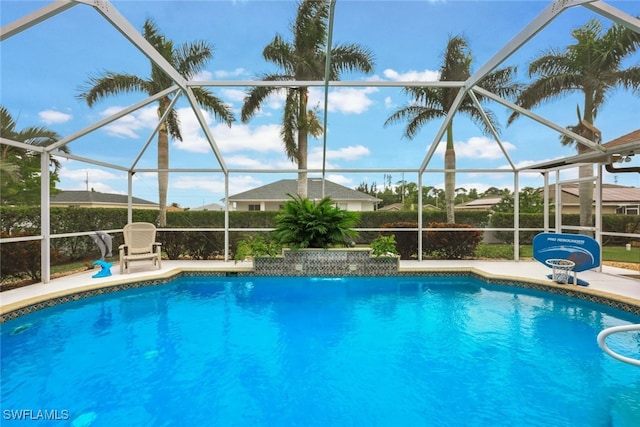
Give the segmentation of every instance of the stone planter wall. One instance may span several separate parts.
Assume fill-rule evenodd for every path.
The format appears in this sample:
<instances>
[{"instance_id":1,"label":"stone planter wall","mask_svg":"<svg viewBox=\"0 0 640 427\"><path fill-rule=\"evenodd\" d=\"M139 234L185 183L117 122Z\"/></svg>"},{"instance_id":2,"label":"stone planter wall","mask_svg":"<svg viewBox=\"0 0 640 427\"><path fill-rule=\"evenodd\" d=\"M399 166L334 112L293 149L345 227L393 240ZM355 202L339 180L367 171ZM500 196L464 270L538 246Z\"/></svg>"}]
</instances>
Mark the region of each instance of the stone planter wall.
<instances>
[{"instance_id":1,"label":"stone planter wall","mask_svg":"<svg viewBox=\"0 0 640 427\"><path fill-rule=\"evenodd\" d=\"M359 276L392 276L398 274L399 262L399 257L373 257L371 248L345 248L343 249L302 249L295 251L284 249L282 256L274 257L258 257L253 260L255 275L274 276L309 276L332 277Z\"/></svg>"}]
</instances>

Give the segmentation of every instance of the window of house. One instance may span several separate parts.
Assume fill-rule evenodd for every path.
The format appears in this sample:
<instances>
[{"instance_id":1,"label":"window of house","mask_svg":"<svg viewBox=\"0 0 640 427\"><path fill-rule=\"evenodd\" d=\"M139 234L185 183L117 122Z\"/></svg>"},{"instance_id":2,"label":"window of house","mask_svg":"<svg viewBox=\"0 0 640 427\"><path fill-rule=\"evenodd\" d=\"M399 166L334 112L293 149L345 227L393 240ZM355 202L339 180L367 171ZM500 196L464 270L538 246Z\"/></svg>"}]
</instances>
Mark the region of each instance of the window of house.
<instances>
[{"instance_id":1,"label":"window of house","mask_svg":"<svg viewBox=\"0 0 640 427\"><path fill-rule=\"evenodd\" d=\"M627 215L639 215L640 213L640 205L629 205L631 206L626 206L625 209Z\"/></svg>"},{"instance_id":2,"label":"window of house","mask_svg":"<svg viewBox=\"0 0 640 427\"><path fill-rule=\"evenodd\" d=\"M249 204L248 206L248 210L251 211L260 211L260 204Z\"/></svg>"}]
</instances>

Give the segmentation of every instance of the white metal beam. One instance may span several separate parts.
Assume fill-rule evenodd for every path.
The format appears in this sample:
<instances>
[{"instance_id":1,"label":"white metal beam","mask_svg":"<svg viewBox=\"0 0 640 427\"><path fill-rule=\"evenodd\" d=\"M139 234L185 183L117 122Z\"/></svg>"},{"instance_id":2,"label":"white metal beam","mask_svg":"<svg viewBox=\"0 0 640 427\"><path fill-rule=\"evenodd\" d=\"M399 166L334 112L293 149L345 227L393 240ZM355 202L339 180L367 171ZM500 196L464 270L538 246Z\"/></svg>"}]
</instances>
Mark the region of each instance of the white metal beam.
<instances>
[{"instance_id":1,"label":"white metal beam","mask_svg":"<svg viewBox=\"0 0 640 427\"><path fill-rule=\"evenodd\" d=\"M139 32L136 28L131 25L127 19L122 16L116 8L109 2L105 0L74 0L76 1L91 6L103 16L108 21L126 38L146 56L163 71L179 86L183 89L187 89L186 80Z\"/></svg>"},{"instance_id":2,"label":"white metal beam","mask_svg":"<svg viewBox=\"0 0 640 427\"><path fill-rule=\"evenodd\" d=\"M476 96L472 89L468 94L474 103L474 104L479 111L481 115L483 120L489 128L496 141L508 162L512 169L515 169L515 165L512 160L501 141L497 131L496 130L486 114L486 113Z\"/></svg>"},{"instance_id":3,"label":"white metal beam","mask_svg":"<svg viewBox=\"0 0 640 427\"><path fill-rule=\"evenodd\" d=\"M624 26L640 34L640 20L621 11L601 1L594 1L596 2L586 4L583 6L601 15L610 19L616 23Z\"/></svg>"},{"instance_id":4,"label":"white metal beam","mask_svg":"<svg viewBox=\"0 0 640 427\"><path fill-rule=\"evenodd\" d=\"M204 87L208 86L217 87L276 87L280 88L307 87L324 87L326 83L330 87L388 87L392 88L413 87L430 87L457 88L465 86L465 82L461 81L361 81L350 81L342 80L325 82L321 80L303 81L272 81L250 80L237 81L231 80L219 80L214 81L191 81L187 82L187 86L193 86Z\"/></svg>"},{"instance_id":5,"label":"white metal beam","mask_svg":"<svg viewBox=\"0 0 640 427\"><path fill-rule=\"evenodd\" d=\"M419 169L421 172L425 170L432 157L436 150L438 145L441 141L443 135L447 127L453 118L462 100L466 94L466 89L461 88L455 98L453 102L452 106L447 115L435 137Z\"/></svg>"},{"instance_id":6,"label":"white metal beam","mask_svg":"<svg viewBox=\"0 0 640 427\"><path fill-rule=\"evenodd\" d=\"M58 0L43 7L35 12L4 26L0 30L0 41L3 41L44 21L54 16L67 10L76 5L75 1L67 0Z\"/></svg>"},{"instance_id":7,"label":"white metal beam","mask_svg":"<svg viewBox=\"0 0 640 427\"><path fill-rule=\"evenodd\" d=\"M118 119L127 115L132 112L137 110L169 94L174 91L178 90L179 87L173 86L146 99L120 111L112 115L89 126L84 129L58 141L46 147L50 151L54 150L71 142Z\"/></svg>"},{"instance_id":8,"label":"white metal beam","mask_svg":"<svg viewBox=\"0 0 640 427\"><path fill-rule=\"evenodd\" d=\"M556 0L550 4L514 37L469 78L466 83L469 87L475 86L480 80L490 73L539 32L555 18L559 14L570 7L591 2L595 0Z\"/></svg>"},{"instance_id":9,"label":"white metal beam","mask_svg":"<svg viewBox=\"0 0 640 427\"><path fill-rule=\"evenodd\" d=\"M67 159L79 161L85 163L117 170L123 171L127 171L130 169L125 167L101 161L80 156L69 153L58 152L51 153L57 157L66 158Z\"/></svg>"},{"instance_id":10,"label":"white metal beam","mask_svg":"<svg viewBox=\"0 0 640 427\"><path fill-rule=\"evenodd\" d=\"M45 151L45 147L36 145L28 144L23 142L15 141L8 139L4 138L0 138L0 144L8 145L14 147L32 151L41 153Z\"/></svg>"},{"instance_id":11,"label":"white metal beam","mask_svg":"<svg viewBox=\"0 0 640 427\"><path fill-rule=\"evenodd\" d=\"M131 164L130 169L133 170L145 152L162 125L179 98L180 93L176 93L162 116L159 119L152 133L148 137L146 142L134 160Z\"/></svg>"},{"instance_id":12,"label":"white metal beam","mask_svg":"<svg viewBox=\"0 0 640 427\"><path fill-rule=\"evenodd\" d=\"M500 97L486 90L476 86L473 90L483 95L490 98L501 104L510 108L515 111L532 119L575 140L579 143L599 152L605 152L606 150L600 145L569 130L534 113Z\"/></svg>"},{"instance_id":13,"label":"white metal beam","mask_svg":"<svg viewBox=\"0 0 640 427\"><path fill-rule=\"evenodd\" d=\"M46 284L50 282L51 262L51 244L50 215L50 176L49 172L50 162L50 154L46 151L41 154L40 164L41 170L40 178L41 184L41 193L40 208L41 216L40 233L42 237L41 244L41 281Z\"/></svg>"},{"instance_id":14,"label":"white metal beam","mask_svg":"<svg viewBox=\"0 0 640 427\"><path fill-rule=\"evenodd\" d=\"M326 166L327 136L327 126L328 120L327 118L329 113L328 104L329 78L330 77L333 31L333 28L335 16L335 8L336 0L331 0L329 14L328 33L325 57L325 67L324 90L324 105L323 128L323 137L322 174L322 197L325 197L324 190L324 182Z\"/></svg>"},{"instance_id":15,"label":"white metal beam","mask_svg":"<svg viewBox=\"0 0 640 427\"><path fill-rule=\"evenodd\" d=\"M185 94L207 140L214 153L215 156L220 166L227 173L227 167L225 163L221 152L208 126L193 92L191 88L187 86Z\"/></svg>"}]
</instances>

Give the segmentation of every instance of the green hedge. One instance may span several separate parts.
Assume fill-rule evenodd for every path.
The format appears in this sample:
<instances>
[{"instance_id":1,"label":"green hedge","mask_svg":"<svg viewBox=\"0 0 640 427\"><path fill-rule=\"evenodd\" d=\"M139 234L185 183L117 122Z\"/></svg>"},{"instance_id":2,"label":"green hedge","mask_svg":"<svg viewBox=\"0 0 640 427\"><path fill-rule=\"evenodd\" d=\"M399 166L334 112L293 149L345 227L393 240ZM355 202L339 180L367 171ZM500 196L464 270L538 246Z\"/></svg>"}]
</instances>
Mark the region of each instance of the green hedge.
<instances>
[{"instance_id":1,"label":"green hedge","mask_svg":"<svg viewBox=\"0 0 640 427\"><path fill-rule=\"evenodd\" d=\"M629 233L640 233L640 216L636 215L602 215L602 232ZM519 224L520 228L536 228L540 229L544 227L544 218L543 214L533 214L521 213L519 219ZM514 214L510 213L495 213L491 218L490 227L497 228L512 228L514 224ZM578 226L580 222L579 214L564 214L561 221L565 225ZM603 241L603 245L614 244L624 244L628 242L628 238L613 236L604 236ZM522 231L520 234L520 244L531 244L534 236L540 231ZM505 243L513 243L513 231L505 231L503 232L496 232L496 237ZM549 220L549 224L550 228L555 228L555 216L550 215Z\"/></svg>"},{"instance_id":2,"label":"green hedge","mask_svg":"<svg viewBox=\"0 0 640 427\"><path fill-rule=\"evenodd\" d=\"M120 229L127 223L127 209L77 208L56 208L50 209L51 233L57 234L99 230ZM192 231L188 232L159 232L158 240L163 243L163 250L170 259L185 257L200 259L209 259L219 257L224 253L224 233L220 231L201 232ZM26 235L40 235L40 207L11 207L1 206L0 211L0 231L6 236L22 233ZM89 236L58 238L52 240L52 250L56 255L53 263L62 263L74 260L95 260L101 256L98 248ZM222 211L172 211L167 214L167 228L224 228L226 214ZM417 229L418 211L374 211L361 213L357 228L382 228L384 224L412 223ZM456 212L456 222L477 228L491 227L508 228L513 227L513 214L496 213L491 216L486 212ZM229 212L229 227L234 228L274 228L276 212ZM640 216L620 215L604 215L603 220L603 231L626 233L640 233ZM417 232L409 232L400 234L395 233L400 247L405 248L403 258L414 256L417 249ZM543 214L520 214L520 228L543 228ZM136 210L132 211L134 221L157 223L159 213L154 210ZM427 211L422 213L425 229L429 223L445 223L445 212ZM229 249L232 257L238 241L255 232L241 231L229 233ZM370 244L381 232L360 232L357 244ZM563 215L563 224L579 225L579 215ZM530 243L536 232L521 232L520 240L524 244ZM513 232L498 232L498 237L505 242L513 243ZM123 241L120 233L114 235L113 254L117 258L117 248ZM604 244L626 243L628 239L617 237L607 237ZM11 243L1 246L9 248ZM554 218L550 217L552 228Z\"/></svg>"}]
</instances>

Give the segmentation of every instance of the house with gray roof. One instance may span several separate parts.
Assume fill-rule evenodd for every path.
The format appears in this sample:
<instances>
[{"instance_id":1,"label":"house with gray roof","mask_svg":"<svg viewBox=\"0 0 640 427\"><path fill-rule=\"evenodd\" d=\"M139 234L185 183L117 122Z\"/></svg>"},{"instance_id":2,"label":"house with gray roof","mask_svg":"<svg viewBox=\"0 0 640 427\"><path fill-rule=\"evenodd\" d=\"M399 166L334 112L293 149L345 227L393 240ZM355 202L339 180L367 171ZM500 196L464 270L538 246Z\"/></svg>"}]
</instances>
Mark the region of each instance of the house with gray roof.
<instances>
[{"instance_id":1,"label":"house with gray roof","mask_svg":"<svg viewBox=\"0 0 640 427\"><path fill-rule=\"evenodd\" d=\"M225 206L220 204L214 203L210 204L192 208L189 210L196 211L223 211L225 210Z\"/></svg>"},{"instance_id":2,"label":"house with gray roof","mask_svg":"<svg viewBox=\"0 0 640 427\"><path fill-rule=\"evenodd\" d=\"M288 194L297 195L297 179L284 179L247 191L229 196L229 201L236 211L278 211L289 198ZM338 184L324 179L324 196L330 197L339 208L350 211L373 211L381 200L368 194ZM314 200L321 200L322 196L322 178L309 178L308 183L308 198Z\"/></svg>"},{"instance_id":3,"label":"house with gray roof","mask_svg":"<svg viewBox=\"0 0 640 427\"><path fill-rule=\"evenodd\" d=\"M94 208L127 208L128 204L128 195L96 192L98 191L63 191L51 196L50 206L55 207L71 207ZM155 203L136 197L132 197L132 209L159 209L159 205Z\"/></svg>"}]
</instances>

